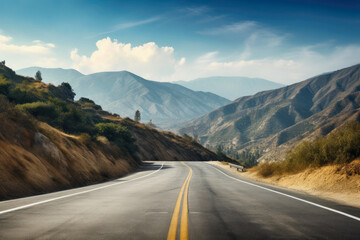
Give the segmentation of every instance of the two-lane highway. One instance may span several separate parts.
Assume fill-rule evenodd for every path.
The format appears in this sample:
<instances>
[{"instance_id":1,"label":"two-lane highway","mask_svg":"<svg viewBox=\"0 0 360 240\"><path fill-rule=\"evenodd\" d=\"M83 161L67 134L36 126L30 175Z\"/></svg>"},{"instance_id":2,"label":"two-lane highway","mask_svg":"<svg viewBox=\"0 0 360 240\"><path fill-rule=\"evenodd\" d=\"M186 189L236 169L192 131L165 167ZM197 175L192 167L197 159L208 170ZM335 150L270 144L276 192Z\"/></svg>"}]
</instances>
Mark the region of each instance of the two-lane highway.
<instances>
[{"instance_id":1,"label":"two-lane highway","mask_svg":"<svg viewBox=\"0 0 360 240\"><path fill-rule=\"evenodd\" d=\"M302 194L246 180L206 163L200 162L153 162L146 164L141 171L113 181L86 187L26 198L0 202L0 239L168 239L247 239L281 238L286 239L360 239L360 209L341 205Z\"/></svg>"}]
</instances>

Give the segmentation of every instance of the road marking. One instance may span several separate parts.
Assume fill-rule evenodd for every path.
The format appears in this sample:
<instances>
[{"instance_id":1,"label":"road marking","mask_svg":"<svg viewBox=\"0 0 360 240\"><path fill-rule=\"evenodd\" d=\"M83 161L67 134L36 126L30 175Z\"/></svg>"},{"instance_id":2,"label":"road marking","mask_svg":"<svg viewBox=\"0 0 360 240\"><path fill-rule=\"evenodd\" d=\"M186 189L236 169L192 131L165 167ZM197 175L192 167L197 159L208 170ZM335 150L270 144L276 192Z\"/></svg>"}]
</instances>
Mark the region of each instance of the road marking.
<instances>
[{"instance_id":1,"label":"road marking","mask_svg":"<svg viewBox=\"0 0 360 240\"><path fill-rule=\"evenodd\" d=\"M189 171L190 176L185 188L184 198L183 203L181 219L181 223L180 228L181 229L180 234L180 240L187 240L189 239L188 224L188 193L189 185L192 175L192 171L191 167L190 167L184 163L182 164L186 165L189 168L190 172Z\"/></svg>"},{"instance_id":2,"label":"road marking","mask_svg":"<svg viewBox=\"0 0 360 240\"><path fill-rule=\"evenodd\" d=\"M230 176L222 171L213 166L211 166L215 169L226 176L234 180L253 186L275 193L294 199L311 205L330 211L347 217L355 220L360 221L360 218L341 211L334 209L306 200L287 194L274 190L255 184L238 179L234 177Z\"/></svg>"},{"instance_id":3,"label":"road marking","mask_svg":"<svg viewBox=\"0 0 360 240\"><path fill-rule=\"evenodd\" d=\"M182 201L184 191L185 189L186 200L184 196L184 199L182 209L181 223L180 228L180 239L183 240L188 239L188 225L187 221L188 221L187 215L188 211L188 205L187 200L189 184L192 174L192 170L189 166L182 162L181 163L189 168L189 172L182 186L176 202L169 229L168 233L167 240L176 240L177 232L178 221L180 213L181 199Z\"/></svg>"},{"instance_id":4,"label":"road marking","mask_svg":"<svg viewBox=\"0 0 360 240\"><path fill-rule=\"evenodd\" d=\"M159 171L163 168L164 162L163 162L160 168L156 170L149 174L136 178L132 179L122 182L115 183L108 185L80 192L62 196L50 199L37 202L21 206L13 208L6 210L0 211L0 215L11 212L27 208L38 205L54 201L70 197L80 195L82 194L91 192L106 188L126 183L140 179L147 177Z\"/></svg>"}]
</instances>

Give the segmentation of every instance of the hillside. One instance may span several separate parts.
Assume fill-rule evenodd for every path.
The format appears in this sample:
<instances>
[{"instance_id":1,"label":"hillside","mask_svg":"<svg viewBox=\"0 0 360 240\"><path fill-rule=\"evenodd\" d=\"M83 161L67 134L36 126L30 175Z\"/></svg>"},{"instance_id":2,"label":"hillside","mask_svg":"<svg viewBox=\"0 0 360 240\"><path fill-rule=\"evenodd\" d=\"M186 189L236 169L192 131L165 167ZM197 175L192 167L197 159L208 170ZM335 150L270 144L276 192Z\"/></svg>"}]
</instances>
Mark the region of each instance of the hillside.
<instances>
[{"instance_id":1,"label":"hillside","mask_svg":"<svg viewBox=\"0 0 360 240\"><path fill-rule=\"evenodd\" d=\"M78 96L90 98L101 105L106 110L115 113L120 114L120 116L133 118L136 110L140 110L143 122L147 122L151 119L157 125L164 126L196 117L211 111L230 102L229 100L211 93L191 90L176 84L159 82L146 80L136 75L126 71L116 72L104 72L87 75L83 75L73 74L72 70L47 69L42 68L38 69L43 72L43 81L53 83L59 84L60 76L71 84ZM29 68L17 71L21 75L34 76L37 68Z\"/></svg>"},{"instance_id":2,"label":"hillside","mask_svg":"<svg viewBox=\"0 0 360 240\"><path fill-rule=\"evenodd\" d=\"M258 92L272 89L276 89L284 86L285 85L258 78L236 77L229 77L220 76L216 77L200 78L194 80L188 81L182 81L174 82L195 91L200 91L211 92L218 95L231 100L234 100L240 97L252 95Z\"/></svg>"},{"instance_id":3,"label":"hillside","mask_svg":"<svg viewBox=\"0 0 360 240\"><path fill-rule=\"evenodd\" d=\"M73 84L73 80L78 78L84 76L83 74L73 69L53 68L52 68L31 67L18 70L16 72L17 74L25 76L33 77L37 71L41 71L43 79L43 81L47 83L51 83L55 85L59 85L63 82L67 82L71 84Z\"/></svg>"},{"instance_id":4,"label":"hillside","mask_svg":"<svg viewBox=\"0 0 360 240\"><path fill-rule=\"evenodd\" d=\"M166 132L161 132L152 128L128 119L123 119L116 115L108 113L90 99L82 98L77 101L73 100L75 94L69 84L62 84L56 87L36 80L32 78L16 75L14 71L0 64L0 199L6 199L59 190L103 181L119 177L137 168L143 160L208 160L217 159L217 155L195 142Z\"/></svg>"},{"instance_id":5,"label":"hillside","mask_svg":"<svg viewBox=\"0 0 360 240\"><path fill-rule=\"evenodd\" d=\"M292 146L305 138L313 139L321 135L325 135L345 122L360 119L360 64L351 67L315 77L302 82L278 89L258 93L254 95L240 98L227 105L196 119L180 130L180 132L199 136L202 144L214 148L222 144L228 153L235 156L245 149L251 152L260 150L262 155L261 160L278 160L282 159L289 146Z\"/></svg>"}]
</instances>

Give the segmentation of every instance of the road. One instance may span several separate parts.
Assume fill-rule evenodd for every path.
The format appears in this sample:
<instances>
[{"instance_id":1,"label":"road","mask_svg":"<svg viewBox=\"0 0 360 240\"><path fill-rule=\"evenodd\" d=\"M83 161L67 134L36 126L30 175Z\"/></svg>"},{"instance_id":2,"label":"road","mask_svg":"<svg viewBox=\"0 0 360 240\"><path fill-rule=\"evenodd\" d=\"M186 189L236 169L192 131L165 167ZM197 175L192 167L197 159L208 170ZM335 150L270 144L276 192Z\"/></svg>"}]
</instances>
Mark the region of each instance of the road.
<instances>
[{"instance_id":1,"label":"road","mask_svg":"<svg viewBox=\"0 0 360 240\"><path fill-rule=\"evenodd\" d=\"M342 205L296 192L247 180L206 163L200 162L148 162L137 172L116 180L105 183L54 193L7 201L0 202L0 239L188 239L291 239L360 239L360 209Z\"/></svg>"}]
</instances>

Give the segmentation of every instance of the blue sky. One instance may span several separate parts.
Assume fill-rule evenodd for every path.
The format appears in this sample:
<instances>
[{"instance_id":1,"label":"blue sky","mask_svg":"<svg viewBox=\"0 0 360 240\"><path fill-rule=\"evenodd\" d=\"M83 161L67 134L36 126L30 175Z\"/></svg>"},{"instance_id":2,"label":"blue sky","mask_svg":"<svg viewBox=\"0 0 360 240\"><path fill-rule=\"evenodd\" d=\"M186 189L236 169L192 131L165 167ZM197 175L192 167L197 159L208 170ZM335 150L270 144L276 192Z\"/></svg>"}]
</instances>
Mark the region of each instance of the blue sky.
<instances>
[{"instance_id":1,"label":"blue sky","mask_svg":"<svg viewBox=\"0 0 360 240\"><path fill-rule=\"evenodd\" d=\"M1 0L2 10L0 17L0 58L6 59L9 66L15 69L31 66L74 68L84 73L107 71L128 70L147 78L160 81L189 80L194 78L219 75L234 76L260 77L287 84L299 81L317 74L360 63L360 1L283 0L265 1L111 1L104 0L100 1L60 1Z\"/></svg>"}]
</instances>

